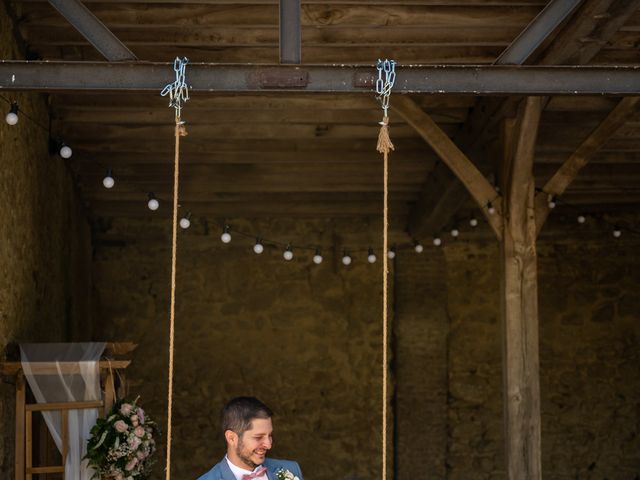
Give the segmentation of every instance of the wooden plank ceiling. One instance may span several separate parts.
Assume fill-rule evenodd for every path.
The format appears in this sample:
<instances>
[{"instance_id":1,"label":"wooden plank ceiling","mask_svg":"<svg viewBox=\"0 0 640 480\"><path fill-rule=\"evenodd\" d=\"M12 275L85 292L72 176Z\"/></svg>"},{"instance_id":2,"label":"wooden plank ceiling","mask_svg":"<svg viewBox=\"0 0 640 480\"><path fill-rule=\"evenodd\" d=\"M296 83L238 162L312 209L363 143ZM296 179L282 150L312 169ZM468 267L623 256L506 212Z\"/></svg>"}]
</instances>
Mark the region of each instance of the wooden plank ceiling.
<instances>
[{"instance_id":1,"label":"wooden plank ceiling","mask_svg":"<svg viewBox=\"0 0 640 480\"><path fill-rule=\"evenodd\" d=\"M292 216L323 217L381 215L382 166L375 146L381 111L373 98L365 95L195 95L183 111L190 135L183 142L182 207L197 216L219 217ZM373 64L378 57L392 58L403 64L491 64L548 3L540 0L342 1L302 2L302 63ZM165 203L161 209L168 216L171 193L173 150L173 115L159 94L51 94L53 129L75 149L70 162L93 217L153 215L146 207L146 193L152 191ZM177 56L187 56L192 62L278 63L278 4L272 0L236 1L137 1L85 2L91 11L142 61L170 61ZM633 118L605 144L563 196L564 201L594 211L637 210L640 205L640 118ZM554 97L542 115L535 167L536 181L541 187L620 100L602 97ZM45 1L9 1L30 57L51 60L103 60L99 53ZM390 209L397 229L405 228L411 210L438 159L410 125L392 114L391 134L397 150L392 156ZM623 26L603 40L585 36L583 43L599 42L589 64L640 65L640 11L625 17ZM478 99L470 96L414 96L414 100L453 138L462 130ZM113 169L117 187L108 191L100 183L108 166ZM497 130L485 140L484 149L490 150L497 138ZM470 215L471 202L456 217Z\"/></svg>"}]
</instances>

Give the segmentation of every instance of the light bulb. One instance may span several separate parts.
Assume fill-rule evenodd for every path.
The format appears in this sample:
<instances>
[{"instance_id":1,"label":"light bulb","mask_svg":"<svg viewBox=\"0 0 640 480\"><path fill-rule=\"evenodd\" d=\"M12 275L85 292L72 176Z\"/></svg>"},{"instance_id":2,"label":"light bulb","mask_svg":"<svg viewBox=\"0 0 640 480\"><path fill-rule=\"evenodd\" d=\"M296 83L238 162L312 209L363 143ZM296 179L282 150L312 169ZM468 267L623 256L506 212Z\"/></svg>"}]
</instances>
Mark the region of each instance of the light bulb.
<instances>
[{"instance_id":1,"label":"light bulb","mask_svg":"<svg viewBox=\"0 0 640 480\"><path fill-rule=\"evenodd\" d=\"M377 258L373 251L373 249L369 248L368 252L368 256L367 258L368 262L372 264L376 262Z\"/></svg>"},{"instance_id":2,"label":"light bulb","mask_svg":"<svg viewBox=\"0 0 640 480\"><path fill-rule=\"evenodd\" d=\"M469 221L470 226L473 227L477 227L478 223L478 220L474 217L472 217Z\"/></svg>"},{"instance_id":3,"label":"light bulb","mask_svg":"<svg viewBox=\"0 0 640 480\"><path fill-rule=\"evenodd\" d=\"M227 225L225 225L223 231L220 238L222 242L226 244L230 242L231 240L231 235L229 232L229 226Z\"/></svg>"},{"instance_id":4,"label":"light bulb","mask_svg":"<svg viewBox=\"0 0 640 480\"><path fill-rule=\"evenodd\" d=\"M620 228L616 226L613 231L613 236L616 238L620 238L622 234L622 232Z\"/></svg>"},{"instance_id":5,"label":"light bulb","mask_svg":"<svg viewBox=\"0 0 640 480\"><path fill-rule=\"evenodd\" d=\"M11 104L11 106L10 110L7 114L5 118L6 123L13 126L17 124L19 120L18 115L18 106L15 102Z\"/></svg>"},{"instance_id":6,"label":"light bulb","mask_svg":"<svg viewBox=\"0 0 640 480\"><path fill-rule=\"evenodd\" d=\"M115 181L112 175L112 173L111 169L108 169L106 175L103 179L103 186L108 189L110 189L115 185Z\"/></svg>"},{"instance_id":7,"label":"light bulb","mask_svg":"<svg viewBox=\"0 0 640 480\"><path fill-rule=\"evenodd\" d=\"M159 201L158 201L153 193L149 193L148 196L149 200L148 201L148 208L153 211L157 210L159 207Z\"/></svg>"},{"instance_id":8,"label":"light bulb","mask_svg":"<svg viewBox=\"0 0 640 480\"><path fill-rule=\"evenodd\" d=\"M345 252L342 258L342 263L346 266L350 265L352 262L352 258Z\"/></svg>"},{"instance_id":9,"label":"light bulb","mask_svg":"<svg viewBox=\"0 0 640 480\"><path fill-rule=\"evenodd\" d=\"M293 259L293 252L291 248L291 246L287 246L286 250L283 253L283 258L287 261L289 261Z\"/></svg>"},{"instance_id":10,"label":"light bulb","mask_svg":"<svg viewBox=\"0 0 640 480\"><path fill-rule=\"evenodd\" d=\"M578 223L583 224L586 222L586 217L582 215L579 215L577 218Z\"/></svg>"},{"instance_id":11,"label":"light bulb","mask_svg":"<svg viewBox=\"0 0 640 480\"><path fill-rule=\"evenodd\" d=\"M67 159L71 157L73 152L71 148L67 145L66 144L62 144L60 148L59 153L62 158Z\"/></svg>"},{"instance_id":12,"label":"light bulb","mask_svg":"<svg viewBox=\"0 0 640 480\"><path fill-rule=\"evenodd\" d=\"M416 242L414 246L414 249L416 253L422 253L424 249L423 245L418 242Z\"/></svg>"},{"instance_id":13,"label":"light bulb","mask_svg":"<svg viewBox=\"0 0 640 480\"><path fill-rule=\"evenodd\" d=\"M443 243L442 242L441 238L440 238L436 236L436 237L433 238L433 245L435 246L439 246Z\"/></svg>"},{"instance_id":14,"label":"light bulb","mask_svg":"<svg viewBox=\"0 0 640 480\"><path fill-rule=\"evenodd\" d=\"M257 254L259 254L263 253L264 249L264 247L259 238L255 240L257 241L253 247L253 251Z\"/></svg>"},{"instance_id":15,"label":"light bulb","mask_svg":"<svg viewBox=\"0 0 640 480\"><path fill-rule=\"evenodd\" d=\"M387 253L388 258L390 259L394 259L396 255L395 249L391 248Z\"/></svg>"},{"instance_id":16,"label":"light bulb","mask_svg":"<svg viewBox=\"0 0 640 480\"><path fill-rule=\"evenodd\" d=\"M495 209L490 201L487 205L487 210L490 215L493 215L495 213Z\"/></svg>"},{"instance_id":17,"label":"light bulb","mask_svg":"<svg viewBox=\"0 0 640 480\"><path fill-rule=\"evenodd\" d=\"M186 212L188 213L183 217L180 219L179 224L181 228L185 229L189 228L191 224L190 219L191 214L190 212Z\"/></svg>"},{"instance_id":18,"label":"light bulb","mask_svg":"<svg viewBox=\"0 0 640 480\"><path fill-rule=\"evenodd\" d=\"M323 258L320 252L320 249L316 249L315 255L313 257L313 262L317 265L321 264L323 260Z\"/></svg>"},{"instance_id":19,"label":"light bulb","mask_svg":"<svg viewBox=\"0 0 640 480\"><path fill-rule=\"evenodd\" d=\"M548 198L548 206L550 209L554 209L555 208L557 204L553 195L549 195Z\"/></svg>"},{"instance_id":20,"label":"light bulb","mask_svg":"<svg viewBox=\"0 0 640 480\"><path fill-rule=\"evenodd\" d=\"M458 237L460 232L459 231L457 228L453 228L450 233L452 237L456 238Z\"/></svg>"}]
</instances>

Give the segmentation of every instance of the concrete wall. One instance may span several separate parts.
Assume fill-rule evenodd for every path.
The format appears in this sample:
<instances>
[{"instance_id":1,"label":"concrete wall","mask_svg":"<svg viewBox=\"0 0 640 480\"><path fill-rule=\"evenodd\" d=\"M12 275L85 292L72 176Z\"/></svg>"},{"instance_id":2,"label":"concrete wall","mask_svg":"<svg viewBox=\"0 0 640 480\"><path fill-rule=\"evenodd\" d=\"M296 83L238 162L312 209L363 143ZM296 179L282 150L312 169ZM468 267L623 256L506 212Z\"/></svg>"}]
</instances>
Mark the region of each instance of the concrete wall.
<instances>
[{"instance_id":1,"label":"concrete wall","mask_svg":"<svg viewBox=\"0 0 640 480\"><path fill-rule=\"evenodd\" d=\"M199 221L179 238L173 462L175 478L195 478L224 454L216 416L223 401L237 394L258 395L277 411L274 456L299 459L309 478L325 480L379 477L380 453L380 265L365 265L363 253L348 269L327 259L321 267L312 266L309 252L290 263L283 262L279 248L257 256L251 251L252 239L235 237L229 246L219 242L219 227ZM396 448L389 453L398 478L504 479L498 250L493 241L460 241L437 250L431 246L420 257L411 251L400 252L392 270L393 300L394 391ZM631 479L640 473L639 407L640 390L639 307L636 294L640 259L631 254L640 244L633 236L616 242L593 231L554 241L540 242L540 304L542 419L544 479ZM167 211L162 219L108 222L96 248L95 275L102 306L104 337L140 342L131 373L133 389L160 421L165 422L169 283L169 220ZM375 240L378 227L356 222L280 221L241 222L241 229L273 238L330 243L341 234L364 233Z\"/></svg>"},{"instance_id":2,"label":"concrete wall","mask_svg":"<svg viewBox=\"0 0 640 480\"><path fill-rule=\"evenodd\" d=\"M49 155L48 146L49 133L22 115L17 126L8 126L3 119L10 105L0 99L0 262L0 352L4 352L8 345L21 342L84 340L90 339L91 321L89 315L91 251L89 226L68 168L59 157ZM0 384L0 478L12 478L13 466L15 388L6 377ZM3 97L17 101L21 109L40 124L47 126L49 122L45 96L0 92ZM5 4L0 3L0 59L22 58L5 11Z\"/></svg>"}]
</instances>

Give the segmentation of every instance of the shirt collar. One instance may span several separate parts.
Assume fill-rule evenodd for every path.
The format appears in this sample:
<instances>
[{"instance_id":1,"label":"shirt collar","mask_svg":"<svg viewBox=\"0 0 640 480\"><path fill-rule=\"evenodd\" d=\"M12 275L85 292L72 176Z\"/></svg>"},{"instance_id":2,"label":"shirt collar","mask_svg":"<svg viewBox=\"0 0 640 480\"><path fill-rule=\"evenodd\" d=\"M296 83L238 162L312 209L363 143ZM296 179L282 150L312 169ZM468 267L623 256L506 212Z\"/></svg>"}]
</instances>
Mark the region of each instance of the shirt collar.
<instances>
[{"instance_id":1,"label":"shirt collar","mask_svg":"<svg viewBox=\"0 0 640 480\"><path fill-rule=\"evenodd\" d=\"M237 466L232 463L229 459L227 455L225 455L225 459L228 465L236 479L237 480L242 480L243 475L250 474L262 467L262 465L257 466L254 470L248 470Z\"/></svg>"}]
</instances>

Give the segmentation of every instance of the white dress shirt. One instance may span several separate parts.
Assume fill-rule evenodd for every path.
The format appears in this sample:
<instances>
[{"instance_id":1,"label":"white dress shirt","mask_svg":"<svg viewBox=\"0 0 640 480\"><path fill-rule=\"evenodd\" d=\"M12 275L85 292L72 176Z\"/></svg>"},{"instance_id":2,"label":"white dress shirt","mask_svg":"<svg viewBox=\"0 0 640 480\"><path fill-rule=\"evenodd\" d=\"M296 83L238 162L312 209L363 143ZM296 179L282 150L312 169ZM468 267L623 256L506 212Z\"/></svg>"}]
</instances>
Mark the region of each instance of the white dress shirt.
<instances>
[{"instance_id":1,"label":"white dress shirt","mask_svg":"<svg viewBox=\"0 0 640 480\"><path fill-rule=\"evenodd\" d=\"M253 470L247 470L242 468L235 465L229 460L228 456L225 456L225 460L226 460L232 472L237 480L242 480L243 476L251 474L255 471L262 468L262 466L258 466ZM266 472L261 476L256 478L255 480L268 480Z\"/></svg>"}]
</instances>

